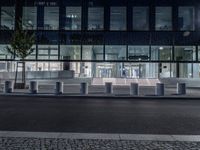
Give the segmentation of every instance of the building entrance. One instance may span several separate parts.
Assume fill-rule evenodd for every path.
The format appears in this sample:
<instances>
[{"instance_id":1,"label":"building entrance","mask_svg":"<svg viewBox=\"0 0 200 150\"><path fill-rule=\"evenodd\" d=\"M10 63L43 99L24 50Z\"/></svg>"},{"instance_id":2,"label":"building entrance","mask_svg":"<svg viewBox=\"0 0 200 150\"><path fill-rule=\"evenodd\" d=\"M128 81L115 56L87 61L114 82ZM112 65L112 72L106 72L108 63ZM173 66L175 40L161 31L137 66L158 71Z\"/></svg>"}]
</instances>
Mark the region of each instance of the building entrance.
<instances>
[{"instance_id":1,"label":"building entrance","mask_svg":"<svg viewBox=\"0 0 200 150\"><path fill-rule=\"evenodd\" d=\"M97 63L95 68L96 70L96 76L93 77L104 78L145 78L147 75L146 69L147 71L149 66L148 66L144 63Z\"/></svg>"},{"instance_id":2,"label":"building entrance","mask_svg":"<svg viewBox=\"0 0 200 150\"><path fill-rule=\"evenodd\" d=\"M125 67L125 76L128 78L144 78L145 76L145 71L146 69L145 64L135 63L126 63L124 69Z\"/></svg>"},{"instance_id":3,"label":"building entrance","mask_svg":"<svg viewBox=\"0 0 200 150\"><path fill-rule=\"evenodd\" d=\"M108 63L102 63L104 64L100 63L102 64L97 63L97 65L96 70L97 68L96 72L96 76L100 78L113 78L114 76L114 64Z\"/></svg>"}]
</instances>

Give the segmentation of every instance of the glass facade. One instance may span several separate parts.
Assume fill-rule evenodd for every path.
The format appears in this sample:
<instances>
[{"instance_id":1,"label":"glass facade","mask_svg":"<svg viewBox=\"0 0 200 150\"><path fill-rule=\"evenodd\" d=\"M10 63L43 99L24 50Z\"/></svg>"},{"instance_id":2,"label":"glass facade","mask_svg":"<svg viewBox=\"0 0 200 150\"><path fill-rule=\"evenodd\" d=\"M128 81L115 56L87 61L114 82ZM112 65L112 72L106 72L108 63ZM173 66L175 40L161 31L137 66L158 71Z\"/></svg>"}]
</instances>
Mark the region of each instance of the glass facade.
<instances>
[{"instance_id":1,"label":"glass facade","mask_svg":"<svg viewBox=\"0 0 200 150\"><path fill-rule=\"evenodd\" d=\"M56 0L41 2L35 0L31 1L26 1L18 6L11 2L2 1L0 8L1 14L0 22L1 26L0 31L0 72L5 71L14 71L17 59L6 52L6 47L9 43L17 21L21 19L24 30L33 30L36 36L36 42L33 47L34 51L30 56L26 58L27 64L27 71L38 71L73 70L76 77L95 77L148 78L167 78L171 77L194 78L200 78L200 44L199 40L200 30L199 20L200 16L200 10L196 7L200 3L198 0L190 1L185 0L181 1L177 0L173 4L166 0L164 4L154 0L150 0L145 2L141 1L116 0L114 3L110 0L104 1L100 0L92 1L87 0L83 1L79 0L72 1Z\"/></svg>"},{"instance_id":2,"label":"glass facade","mask_svg":"<svg viewBox=\"0 0 200 150\"><path fill-rule=\"evenodd\" d=\"M106 45L105 48L105 60L126 60L126 46L120 46L122 45L118 46L114 45L109 46L111 45Z\"/></svg>"},{"instance_id":3,"label":"glass facade","mask_svg":"<svg viewBox=\"0 0 200 150\"><path fill-rule=\"evenodd\" d=\"M38 45L38 59L43 60L55 60L57 59L58 61L58 45Z\"/></svg>"},{"instance_id":4,"label":"glass facade","mask_svg":"<svg viewBox=\"0 0 200 150\"><path fill-rule=\"evenodd\" d=\"M61 45L60 48L60 59L63 60L81 60L81 46L77 45Z\"/></svg>"},{"instance_id":5,"label":"glass facade","mask_svg":"<svg viewBox=\"0 0 200 150\"><path fill-rule=\"evenodd\" d=\"M82 60L103 60L103 55L104 57L103 52L104 54L103 50L103 46L101 45L83 45L82 52L83 56L82 54Z\"/></svg>"},{"instance_id":6,"label":"glass facade","mask_svg":"<svg viewBox=\"0 0 200 150\"><path fill-rule=\"evenodd\" d=\"M150 50L149 46L129 46L128 49L128 60L131 61L131 60L138 61L142 61L142 60L146 61L150 59L150 53L149 55Z\"/></svg>"},{"instance_id":7,"label":"glass facade","mask_svg":"<svg viewBox=\"0 0 200 150\"><path fill-rule=\"evenodd\" d=\"M175 49L175 55L174 53L175 57L175 60L178 61L195 61L196 57L195 59L196 54L196 50L195 46L176 46Z\"/></svg>"},{"instance_id":8,"label":"glass facade","mask_svg":"<svg viewBox=\"0 0 200 150\"><path fill-rule=\"evenodd\" d=\"M9 45L1 44L0 47L0 59L10 59L13 57L6 51L6 47Z\"/></svg>"},{"instance_id":9,"label":"glass facade","mask_svg":"<svg viewBox=\"0 0 200 150\"><path fill-rule=\"evenodd\" d=\"M151 51L151 60L155 60L168 61L172 60L172 47L170 46L152 46Z\"/></svg>"}]
</instances>

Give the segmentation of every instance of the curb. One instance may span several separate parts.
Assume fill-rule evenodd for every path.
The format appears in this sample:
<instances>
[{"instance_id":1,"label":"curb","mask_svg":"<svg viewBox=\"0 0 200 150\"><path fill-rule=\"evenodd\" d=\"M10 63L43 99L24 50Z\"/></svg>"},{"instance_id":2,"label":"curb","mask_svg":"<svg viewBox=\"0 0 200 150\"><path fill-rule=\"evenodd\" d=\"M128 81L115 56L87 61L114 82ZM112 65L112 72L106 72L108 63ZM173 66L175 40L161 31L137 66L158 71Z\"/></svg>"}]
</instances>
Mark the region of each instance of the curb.
<instances>
[{"instance_id":1,"label":"curb","mask_svg":"<svg viewBox=\"0 0 200 150\"><path fill-rule=\"evenodd\" d=\"M12 93L10 94L0 94L0 97L28 97L45 98L77 98L81 99L79 98L86 99L84 98L91 99L118 99L137 100L141 99L145 100L149 99L158 100L164 99L171 100L200 100L200 97L182 96L184 95L177 96L179 95L173 96L158 96L154 95L140 96L120 95L89 95L91 94L85 95L69 95L61 94L63 95L47 94L20 94Z\"/></svg>"},{"instance_id":2,"label":"curb","mask_svg":"<svg viewBox=\"0 0 200 150\"><path fill-rule=\"evenodd\" d=\"M176 141L183 142L200 142L200 135L167 135L145 134L125 134L121 133L117 134L97 133L75 133L55 132L39 132L11 131L0 131L0 137L8 138L12 137L19 138L47 138L66 139L77 139L96 140L124 140L143 141L165 141L170 142L168 141L178 142Z\"/></svg>"}]
</instances>

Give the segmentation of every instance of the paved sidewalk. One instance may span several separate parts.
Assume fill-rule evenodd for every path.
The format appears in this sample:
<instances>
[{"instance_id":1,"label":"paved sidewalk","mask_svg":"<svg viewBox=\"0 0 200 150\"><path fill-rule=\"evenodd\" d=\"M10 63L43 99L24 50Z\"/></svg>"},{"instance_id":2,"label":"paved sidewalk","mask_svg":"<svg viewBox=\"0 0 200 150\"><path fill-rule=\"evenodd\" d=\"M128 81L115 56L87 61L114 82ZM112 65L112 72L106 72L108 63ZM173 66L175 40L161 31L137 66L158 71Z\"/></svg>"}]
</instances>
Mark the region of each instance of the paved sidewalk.
<instances>
[{"instance_id":1,"label":"paved sidewalk","mask_svg":"<svg viewBox=\"0 0 200 150\"><path fill-rule=\"evenodd\" d=\"M196 150L200 149L200 136L188 136L166 135L137 135L115 134L98 134L76 133L56 133L22 132L0 132L0 150Z\"/></svg>"},{"instance_id":2,"label":"paved sidewalk","mask_svg":"<svg viewBox=\"0 0 200 150\"><path fill-rule=\"evenodd\" d=\"M138 141L126 140L128 141L122 140L88 140L90 139L85 140L63 139L54 139L34 138L0 138L0 150L199 150L200 148L200 142L179 142L177 141L173 142L151 141Z\"/></svg>"},{"instance_id":3,"label":"paved sidewalk","mask_svg":"<svg viewBox=\"0 0 200 150\"><path fill-rule=\"evenodd\" d=\"M130 98L130 87L128 86L114 86L113 89L113 94L107 95L104 94L105 89L104 86L89 86L89 96L96 96L101 97L99 96L129 96ZM176 88L172 87L165 87L165 96L170 97L200 97L200 88L187 88L187 94L185 95L177 95L176 92ZM67 96L75 96L80 95L80 86L78 85L65 85L64 88L64 95ZM141 86L139 89L139 96L146 97L151 96L155 96L155 87L147 86ZM40 85L38 90L38 94L49 95L54 95L54 85ZM15 89L13 94L28 94L30 90L26 89ZM0 94L3 94L3 87L0 91Z\"/></svg>"}]
</instances>

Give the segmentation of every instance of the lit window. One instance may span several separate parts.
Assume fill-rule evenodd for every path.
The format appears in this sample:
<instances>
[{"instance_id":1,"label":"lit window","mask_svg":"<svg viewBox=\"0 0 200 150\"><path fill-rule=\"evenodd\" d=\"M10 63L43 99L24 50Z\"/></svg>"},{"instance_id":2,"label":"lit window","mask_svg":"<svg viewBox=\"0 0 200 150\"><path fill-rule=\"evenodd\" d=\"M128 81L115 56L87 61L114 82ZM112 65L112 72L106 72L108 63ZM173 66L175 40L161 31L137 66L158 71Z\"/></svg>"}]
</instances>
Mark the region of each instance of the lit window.
<instances>
[{"instance_id":1,"label":"lit window","mask_svg":"<svg viewBox=\"0 0 200 150\"><path fill-rule=\"evenodd\" d=\"M66 20L65 29L68 30L81 30L81 7L66 7Z\"/></svg>"}]
</instances>

